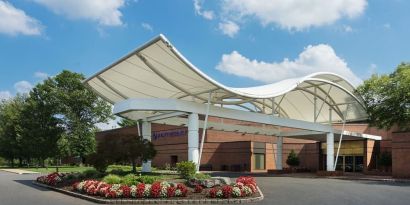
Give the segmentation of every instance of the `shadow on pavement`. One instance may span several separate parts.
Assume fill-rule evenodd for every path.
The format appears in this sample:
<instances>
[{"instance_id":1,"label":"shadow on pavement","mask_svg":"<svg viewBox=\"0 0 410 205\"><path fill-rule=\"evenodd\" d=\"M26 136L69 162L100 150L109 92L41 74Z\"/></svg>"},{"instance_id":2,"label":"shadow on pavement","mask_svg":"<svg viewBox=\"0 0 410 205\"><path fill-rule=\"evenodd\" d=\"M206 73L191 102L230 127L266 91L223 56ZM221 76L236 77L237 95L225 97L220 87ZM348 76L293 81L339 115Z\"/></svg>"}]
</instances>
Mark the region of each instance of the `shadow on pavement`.
<instances>
[{"instance_id":1,"label":"shadow on pavement","mask_svg":"<svg viewBox=\"0 0 410 205\"><path fill-rule=\"evenodd\" d=\"M18 183L29 187L32 188L42 191L51 191L51 190L41 187L37 186L32 183L33 180L13 180L13 181Z\"/></svg>"}]
</instances>

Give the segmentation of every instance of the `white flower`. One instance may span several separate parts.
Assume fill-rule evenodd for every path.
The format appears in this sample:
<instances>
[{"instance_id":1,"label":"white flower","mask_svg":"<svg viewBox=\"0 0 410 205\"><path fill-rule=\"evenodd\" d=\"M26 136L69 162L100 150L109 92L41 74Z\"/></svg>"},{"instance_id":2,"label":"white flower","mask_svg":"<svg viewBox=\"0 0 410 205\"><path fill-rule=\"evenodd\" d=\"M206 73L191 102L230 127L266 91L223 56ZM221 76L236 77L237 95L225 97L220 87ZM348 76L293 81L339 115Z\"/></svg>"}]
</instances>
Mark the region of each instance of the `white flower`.
<instances>
[{"instance_id":1,"label":"white flower","mask_svg":"<svg viewBox=\"0 0 410 205\"><path fill-rule=\"evenodd\" d=\"M166 198L168 196L167 193L167 187L163 186L162 185L160 195L162 198Z\"/></svg>"},{"instance_id":2,"label":"white flower","mask_svg":"<svg viewBox=\"0 0 410 205\"><path fill-rule=\"evenodd\" d=\"M243 189L242 189L246 196L249 196L253 194L251 193L253 193L251 188L247 186L243 186Z\"/></svg>"},{"instance_id":3,"label":"white flower","mask_svg":"<svg viewBox=\"0 0 410 205\"><path fill-rule=\"evenodd\" d=\"M151 189L151 184L145 184L144 191L144 197L150 197L151 193L150 195Z\"/></svg>"},{"instance_id":4,"label":"white flower","mask_svg":"<svg viewBox=\"0 0 410 205\"><path fill-rule=\"evenodd\" d=\"M224 195L223 194L222 190L218 190L216 193L216 195L219 199L220 198Z\"/></svg>"},{"instance_id":5,"label":"white flower","mask_svg":"<svg viewBox=\"0 0 410 205\"><path fill-rule=\"evenodd\" d=\"M175 192L175 196L180 197L178 196L182 196L182 193L180 189L177 189Z\"/></svg>"},{"instance_id":6,"label":"white flower","mask_svg":"<svg viewBox=\"0 0 410 205\"><path fill-rule=\"evenodd\" d=\"M239 187L233 187L232 190L232 195L235 197L240 197L241 195L241 191Z\"/></svg>"},{"instance_id":7,"label":"white flower","mask_svg":"<svg viewBox=\"0 0 410 205\"><path fill-rule=\"evenodd\" d=\"M135 198L136 196L137 187L134 185L133 184L130 188L130 190L131 196Z\"/></svg>"}]
</instances>

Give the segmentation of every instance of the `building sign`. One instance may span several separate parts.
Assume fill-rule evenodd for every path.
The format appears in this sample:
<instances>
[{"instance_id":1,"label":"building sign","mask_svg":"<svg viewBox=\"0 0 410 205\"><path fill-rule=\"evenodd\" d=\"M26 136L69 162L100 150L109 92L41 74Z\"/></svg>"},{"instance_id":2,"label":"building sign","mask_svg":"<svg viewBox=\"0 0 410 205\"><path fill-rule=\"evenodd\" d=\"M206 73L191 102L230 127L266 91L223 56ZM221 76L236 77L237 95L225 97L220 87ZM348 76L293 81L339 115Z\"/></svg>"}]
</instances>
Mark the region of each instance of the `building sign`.
<instances>
[{"instance_id":1,"label":"building sign","mask_svg":"<svg viewBox=\"0 0 410 205\"><path fill-rule=\"evenodd\" d=\"M162 131L153 132L152 139L153 140L157 140L161 138L172 137L181 137L186 136L187 132L187 130L185 129L180 129L176 130L172 130Z\"/></svg>"}]
</instances>

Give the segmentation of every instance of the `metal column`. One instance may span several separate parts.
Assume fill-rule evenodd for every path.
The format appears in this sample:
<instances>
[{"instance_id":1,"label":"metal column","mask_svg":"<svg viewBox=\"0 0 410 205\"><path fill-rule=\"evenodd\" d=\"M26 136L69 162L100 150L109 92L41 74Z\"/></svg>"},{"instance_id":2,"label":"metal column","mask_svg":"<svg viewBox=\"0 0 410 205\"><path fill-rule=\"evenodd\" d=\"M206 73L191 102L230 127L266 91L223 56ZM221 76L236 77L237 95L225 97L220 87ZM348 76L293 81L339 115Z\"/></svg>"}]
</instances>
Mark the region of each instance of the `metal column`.
<instances>
[{"instance_id":1,"label":"metal column","mask_svg":"<svg viewBox=\"0 0 410 205\"><path fill-rule=\"evenodd\" d=\"M147 139L147 140L151 141L151 123L146 121L143 121L142 124L142 133L143 139ZM146 161L148 162L143 162L142 167L142 172L151 172L151 160Z\"/></svg>"},{"instance_id":2,"label":"metal column","mask_svg":"<svg viewBox=\"0 0 410 205\"><path fill-rule=\"evenodd\" d=\"M199 153L198 144L199 146L199 132L198 134L199 128L199 121L198 114L196 113L192 113L188 115L188 161L191 161L198 165Z\"/></svg>"}]
</instances>

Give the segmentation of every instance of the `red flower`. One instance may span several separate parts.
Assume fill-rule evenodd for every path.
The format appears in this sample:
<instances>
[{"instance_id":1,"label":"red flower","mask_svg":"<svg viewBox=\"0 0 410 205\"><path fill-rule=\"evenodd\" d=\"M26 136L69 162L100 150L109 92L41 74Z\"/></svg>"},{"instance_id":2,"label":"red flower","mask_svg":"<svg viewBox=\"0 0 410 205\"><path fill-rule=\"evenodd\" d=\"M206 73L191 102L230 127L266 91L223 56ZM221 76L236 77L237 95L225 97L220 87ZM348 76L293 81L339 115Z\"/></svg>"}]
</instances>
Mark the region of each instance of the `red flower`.
<instances>
[{"instance_id":1,"label":"red flower","mask_svg":"<svg viewBox=\"0 0 410 205\"><path fill-rule=\"evenodd\" d=\"M224 186L222 188L223 197L225 198L227 198L231 197L232 193L232 187L228 185Z\"/></svg>"},{"instance_id":2,"label":"red flower","mask_svg":"<svg viewBox=\"0 0 410 205\"><path fill-rule=\"evenodd\" d=\"M185 197L186 196L188 191L187 187L183 184L179 183L181 184L177 184L177 190L178 188L181 192L183 197Z\"/></svg>"},{"instance_id":3,"label":"red flower","mask_svg":"<svg viewBox=\"0 0 410 205\"><path fill-rule=\"evenodd\" d=\"M154 182L151 187L151 197L156 198L160 197L161 189L161 187L160 182Z\"/></svg>"},{"instance_id":4,"label":"red flower","mask_svg":"<svg viewBox=\"0 0 410 205\"><path fill-rule=\"evenodd\" d=\"M174 187L168 187L167 190L167 196L170 197L174 197L175 195L176 188Z\"/></svg>"},{"instance_id":5,"label":"red flower","mask_svg":"<svg viewBox=\"0 0 410 205\"><path fill-rule=\"evenodd\" d=\"M211 188L208 193L208 196L212 198L216 198L216 194L218 190L215 188Z\"/></svg>"},{"instance_id":6,"label":"red flower","mask_svg":"<svg viewBox=\"0 0 410 205\"><path fill-rule=\"evenodd\" d=\"M145 184L143 183L141 183L137 185L136 196L138 198L142 198L144 195Z\"/></svg>"},{"instance_id":7,"label":"red flower","mask_svg":"<svg viewBox=\"0 0 410 205\"><path fill-rule=\"evenodd\" d=\"M122 189L123 193L123 197L126 198L130 198L131 194L131 190L130 187L129 187L126 185L122 185L120 188L121 191Z\"/></svg>"},{"instance_id":8,"label":"red flower","mask_svg":"<svg viewBox=\"0 0 410 205\"><path fill-rule=\"evenodd\" d=\"M201 193L203 191L203 187L201 185L197 184L196 186L195 184L194 192L197 193Z\"/></svg>"},{"instance_id":9,"label":"red flower","mask_svg":"<svg viewBox=\"0 0 410 205\"><path fill-rule=\"evenodd\" d=\"M110 192L106 193L105 197L108 198L116 198L117 195L115 191L108 191Z\"/></svg>"},{"instance_id":10,"label":"red flower","mask_svg":"<svg viewBox=\"0 0 410 205\"><path fill-rule=\"evenodd\" d=\"M252 185L256 187L256 182L254 178L249 176L239 176L241 177L237 178L236 182L239 183L243 183L245 185Z\"/></svg>"}]
</instances>

